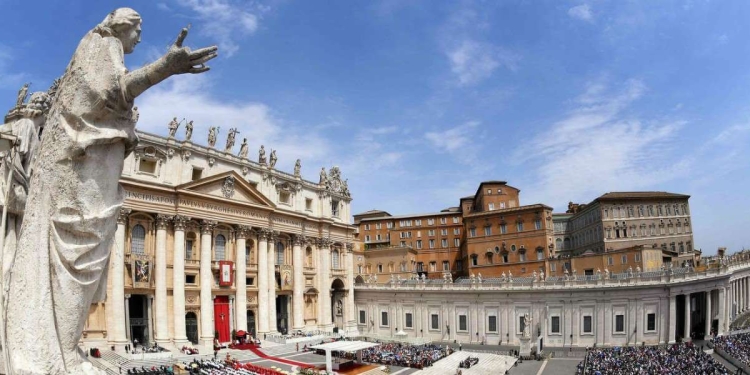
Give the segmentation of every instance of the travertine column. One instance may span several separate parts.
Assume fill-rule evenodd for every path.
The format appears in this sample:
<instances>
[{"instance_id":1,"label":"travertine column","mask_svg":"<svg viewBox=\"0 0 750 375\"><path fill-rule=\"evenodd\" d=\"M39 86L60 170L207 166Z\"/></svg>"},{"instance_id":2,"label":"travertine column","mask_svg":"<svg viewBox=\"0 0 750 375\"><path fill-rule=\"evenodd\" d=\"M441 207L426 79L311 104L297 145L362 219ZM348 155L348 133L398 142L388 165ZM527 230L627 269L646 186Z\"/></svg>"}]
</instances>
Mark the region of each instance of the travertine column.
<instances>
[{"instance_id":1,"label":"travertine column","mask_svg":"<svg viewBox=\"0 0 750 375\"><path fill-rule=\"evenodd\" d=\"M726 311L726 303L727 305L725 289L724 287L718 289L718 302L719 306L718 315L718 327L717 336L723 335L725 329L724 325L727 320L725 319Z\"/></svg>"},{"instance_id":2,"label":"travertine column","mask_svg":"<svg viewBox=\"0 0 750 375\"><path fill-rule=\"evenodd\" d=\"M710 339L712 317L711 314L711 294L712 296L711 290L706 291L705 304L705 312L706 316L705 323L705 329L704 340Z\"/></svg>"},{"instance_id":3,"label":"travertine column","mask_svg":"<svg viewBox=\"0 0 750 375\"><path fill-rule=\"evenodd\" d=\"M167 230L172 216L159 214L156 219L156 243L155 266L155 296L154 300L155 314L155 341L163 347L169 341L167 309L167 258Z\"/></svg>"},{"instance_id":4,"label":"travertine column","mask_svg":"<svg viewBox=\"0 0 750 375\"><path fill-rule=\"evenodd\" d=\"M269 313L269 331L273 333L277 332L277 322L276 299L276 290L275 267L276 260L275 253L276 242L278 241L278 232L273 231L271 239L269 239L268 254L268 258L269 260L267 264L268 272L268 299L269 303L268 307Z\"/></svg>"},{"instance_id":5,"label":"travertine column","mask_svg":"<svg viewBox=\"0 0 750 375\"><path fill-rule=\"evenodd\" d=\"M353 243L347 243L345 247L346 253L347 283L348 291L345 301L346 305L344 309L345 315L345 326L348 333L357 333L357 326L355 310L354 293L354 264Z\"/></svg>"},{"instance_id":6,"label":"travertine column","mask_svg":"<svg viewBox=\"0 0 750 375\"><path fill-rule=\"evenodd\" d=\"M258 237L257 262L258 296L258 335L260 338L264 334L269 332L269 311L268 307L269 303L268 298L268 272L267 263L269 262L268 257L268 239L271 233L266 230L258 230Z\"/></svg>"},{"instance_id":7,"label":"travertine column","mask_svg":"<svg viewBox=\"0 0 750 375\"><path fill-rule=\"evenodd\" d=\"M173 259L173 308L174 338L175 346L180 347L188 342L186 335L185 314L186 316L185 305L185 275L184 271L185 267L185 228L190 219L184 216L178 215L174 217L174 236Z\"/></svg>"},{"instance_id":8,"label":"travertine column","mask_svg":"<svg viewBox=\"0 0 750 375\"><path fill-rule=\"evenodd\" d=\"M131 209L121 208L118 217L114 243L111 252L111 266L109 274L112 279L112 293L108 300L108 310L112 315L112 326L110 334L110 345L115 345L119 348L129 343L128 340L127 328L129 323L126 319L126 311L124 289L124 256L126 232L126 227Z\"/></svg>"},{"instance_id":9,"label":"travertine column","mask_svg":"<svg viewBox=\"0 0 750 375\"><path fill-rule=\"evenodd\" d=\"M248 330L246 313L247 309L247 301L246 270L247 261L246 256L246 239L249 233L250 227L240 225L236 227L236 245L235 284L236 288L235 303L235 317L237 330Z\"/></svg>"},{"instance_id":10,"label":"travertine column","mask_svg":"<svg viewBox=\"0 0 750 375\"><path fill-rule=\"evenodd\" d=\"M214 310L212 294L212 289L214 283L212 269L212 231L217 223L213 221L204 220L201 225L200 273L200 295L201 331L200 338L201 344L208 346L212 345L214 337L213 310Z\"/></svg>"},{"instance_id":11,"label":"travertine column","mask_svg":"<svg viewBox=\"0 0 750 375\"><path fill-rule=\"evenodd\" d=\"M305 241L305 236L295 235L293 239L293 296L292 300L293 304L293 322L292 326L293 330L300 330L304 329L304 277L304 270L303 266L304 260L302 245Z\"/></svg>"},{"instance_id":12,"label":"travertine column","mask_svg":"<svg viewBox=\"0 0 750 375\"><path fill-rule=\"evenodd\" d=\"M331 303L330 258L330 251L331 240L327 238L323 238L319 241L320 253L320 259L318 272L320 276L320 302L322 307L320 310L322 315L319 320L321 326L321 330L329 331L332 327ZM393 317L389 316L389 320Z\"/></svg>"},{"instance_id":13,"label":"travertine column","mask_svg":"<svg viewBox=\"0 0 750 375\"><path fill-rule=\"evenodd\" d=\"M685 337L684 337L683 341L691 341L691 299L689 293L685 295L685 308L684 333Z\"/></svg>"},{"instance_id":14,"label":"travertine column","mask_svg":"<svg viewBox=\"0 0 750 375\"><path fill-rule=\"evenodd\" d=\"M229 326L230 333L230 335L233 330L235 330L235 310L234 312L235 304L235 296L229 296L229 320L230 328ZM230 336L230 341L232 341L233 343L234 338Z\"/></svg>"},{"instance_id":15,"label":"travertine column","mask_svg":"<svg viewBox=\"0 0 750 375\"><path fill-rule=\"evenodd\" d=\"M132 295L128 294L124 296L125 300L124 304L125 310L124 312L125 316L126 325L126 329L125 331L127 344L131 344L130 331L130 325L129 319L130 321L129 310L129 300L131 296Z\"/></svg>"},{"instance_id":16,"label":"travertine column","mask_svg":"<svg viewBox=\"0 0 750 375\"><path fill-rule=\"evenodd\" d=\"M672 344L676 342L676 295L670 295L669 298L669 344Z\"/></svg>"}]
</instances>

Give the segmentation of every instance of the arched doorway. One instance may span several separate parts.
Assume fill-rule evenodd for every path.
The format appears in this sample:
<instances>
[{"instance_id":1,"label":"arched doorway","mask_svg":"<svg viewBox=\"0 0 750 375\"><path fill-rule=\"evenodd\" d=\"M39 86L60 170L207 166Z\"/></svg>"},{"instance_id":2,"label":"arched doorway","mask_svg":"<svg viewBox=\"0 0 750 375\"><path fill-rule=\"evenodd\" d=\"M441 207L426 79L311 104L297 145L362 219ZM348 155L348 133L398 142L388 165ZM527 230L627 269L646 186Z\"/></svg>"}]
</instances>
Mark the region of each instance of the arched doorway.
<instances>
[{"instance_id":1,"label":"arched doorway","mask_svg":"<svg viewBox=\"0 0 750 375\"><path fill-rule=\"evenodd\" d=\"M247 310L246 314L246 318L247 324L246 331L250 333L253 336L255 336L257 331L256 332L256 327L255 316L254 311L250 310Z\"/></svg>"},{"instance_id":2,"label":"arched doorway","mask_svg":"<svg viewBox=\"0 0 750 375\"><path fill-rule=\"evenodd\" d=\"M365 283L364 278L360 275L358 275L355 279L355 284L363 284Z\"/></svg>"},{"instance_id":3,"label":"arched doorway","mask_svg":"<svg viewBox=\"0 0 750 375\"><path fill-rule=\"evenodd\" d=\"M186 333L187 337L190 342L194 344L198 344L198 322L197 315L193 312L189 312L185 315Z\"/></svg>"},{"instance_id":4,"label":"arched doorway","mask_svg":"<svg viewBox=\"0 0 750 375\"><path fill-rule=\"evenodd\" d=\"M337 278L333 282L331 286L332 293L331 300L331 305L332 321L336 330L341 330L344 328L344 312L347 292L344 284L342 280Z\"/></svg>"}]
</instances>

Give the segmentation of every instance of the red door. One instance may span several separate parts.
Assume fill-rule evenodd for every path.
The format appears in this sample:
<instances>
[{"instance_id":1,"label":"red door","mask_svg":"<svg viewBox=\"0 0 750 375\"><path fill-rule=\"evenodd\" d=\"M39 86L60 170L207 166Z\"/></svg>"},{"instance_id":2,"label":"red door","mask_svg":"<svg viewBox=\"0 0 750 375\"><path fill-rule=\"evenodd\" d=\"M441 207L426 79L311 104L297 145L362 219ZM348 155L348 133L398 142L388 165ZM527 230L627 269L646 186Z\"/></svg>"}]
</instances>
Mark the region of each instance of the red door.
<instances>
[{"instance_id":1,"label":"red door","mask_svg":"<svg viewBox=\"0 0 750 375\"><path fill-rule=\"evenodd\" d=\"M230 326L229 321L230 317L229 312L229 303L228 296L217 296L214 300L214 311L215 331L218 331L218 338L221 343L230 342Z\"/></svg>"}]
</instances>

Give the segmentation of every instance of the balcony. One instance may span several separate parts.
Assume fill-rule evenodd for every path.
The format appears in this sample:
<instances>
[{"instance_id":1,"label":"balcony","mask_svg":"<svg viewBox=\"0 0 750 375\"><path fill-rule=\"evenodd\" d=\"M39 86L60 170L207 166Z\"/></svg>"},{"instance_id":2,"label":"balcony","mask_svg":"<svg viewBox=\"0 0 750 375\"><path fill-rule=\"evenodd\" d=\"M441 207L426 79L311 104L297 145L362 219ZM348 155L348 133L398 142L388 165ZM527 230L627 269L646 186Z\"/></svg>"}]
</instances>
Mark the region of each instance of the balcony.
<instances>
[{"instance_id":1,"label":"balcony","mask_svg":"<svg viewBox=\"0 0 750 375\"><path fill-rule=\"evenodd\" d=\"M334 276L345 276L346 274L346 270L342 268L331 268L331 275Z\"/></svg>"},{"instance_id":2,"label":"balcony","mask_svg":"<svg viewBox=\"0 0 750 375\"><path fill-rule=\"evenodd\" d=\"M188 268L200 268L200 260L196 259L185 259L185 267Z\"/></svg>"},{"instance_id":3,"label":"balcony","mask_svg":"<svg viewBox=\"0 0 750 375\"><path fill-rule=\"evenodd\" d=\"M257 272L258 268L258 267L257 263L247 263L246 268L247 266L246 270L249 271Z\"/></svg>"}]
</instances>

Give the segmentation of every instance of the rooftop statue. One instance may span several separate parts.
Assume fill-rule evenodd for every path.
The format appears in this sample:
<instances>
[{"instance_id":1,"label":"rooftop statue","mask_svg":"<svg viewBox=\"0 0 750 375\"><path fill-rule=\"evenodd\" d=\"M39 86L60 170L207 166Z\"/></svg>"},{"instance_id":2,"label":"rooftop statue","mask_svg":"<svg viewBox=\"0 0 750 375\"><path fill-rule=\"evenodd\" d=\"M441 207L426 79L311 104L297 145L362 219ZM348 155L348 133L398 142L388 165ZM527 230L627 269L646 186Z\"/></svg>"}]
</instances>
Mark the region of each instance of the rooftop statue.
<instances>
[{"instance_id":1,"label":"rooftop statue","mask_svg":"<svg viewBox=\"0 0 750 375\"><path fill-rule=\"evenodd\" d=\"M179 127L180 123L180 122L177 121L177 117L174 117L172 121L168 124L169 136L169 138L174 138Z\"/></svg>"},{"instance_id":2,"label":"rooftop statue","mask_svg":"<svg viewBox=\"0 0 750 375\"><path fill-rule=\"evenodd\" d=\"M328 177L326 172L325 167L322 167L320 174L319 186L320 185L326 186L328 182Z\"/></svg>"},{"instance_id":3,"label":"rooftop statue","mask_svg":"<svg viewBox=\"0 0 750 375\"><path fill-rule=\"evenodd\" d=\"M276 150L272 150L271 152L270 159L270 168L274 168L277 162Z\"/></svg>"},{"instance_id":4,"label":"rooftop statue","mask_svg":"<svg viewBox=\"0 0 750 375\"><path fill-rule=\"evenodd\" d=\"M294 168L294 175L298 177L301 176L301 160L299 159L297 159Z\"/></svg>"},{"instance_id":5,"label":"rooftop statue","mask_svg":"<svg viewBox=\"0 0 750 375\"><path fill-rule=\"evenodd\" d=\"M140 41L141 16L131 8L120 8L108 14L102 22L86 34L78 45L57 91L57 96L46 119L45 130L33 168L25 214L8 281L5 348L10 358L10 374L80 374L97 372L77 348L92 303L104 301L107 287L106 278L117 218L125 196L119 182L125 158L136 144L134 99L151 87L173 75L209 71L203 64L217 56L217 47L210 47L192 51L182 45L189 31L184 28L166 54L153 63L134 71L127 71L123 55L131 53Z\"/></svg>"},{"instance_id":6,"label":"rooftop statue","mask_svg":"<svg viewBox=\"0 0 750 375\"><path fill-rule=\"evenodd\" d=\"M31 83L27 83L22 86L23 87L19 90L17 98L16 107L21 107L19 106L23 105L26 100L28 91L30 84Z\"/></svg>"},{"instance_id":7,"label":"rooftop statue","mask_svg":"<svg viewBox=\"0 0 750 375\"><path fill-rule=\"evenodd\" d=\"M227 139L226 147L225 148L225 152L230 152L233 147L235 143L236 134L240 132L235 128L230 128Z\"/></svg>"},{"instance_id":8,"label":"rooftop statue","mask_svg":"<svg viewBox=\"0 0 750 375\"><path fill-rule=\"evenodd\" d=\"M193 130L193 119L186 124L186 128L185 141L190 141L192 136Z\"/></svg>"},{"instance_id":9,"label":"rooftop statue","mask_svg":"<svg viewBox=\"0 0 750 375\"><path fill-rule=\"evenodd\" d=\"M208 141L208 146L212 148L214 147L217 141L217 138L220 128L215 127L211 126L209 130Z\"/></svg>"},{"instance_id":10,"label":"rooftop statue","mask_svg":"<svg viewBox=\"0 0 750 375\"><path fill-rule=\"evenodd\" d=\"M249 151L248 148L249 147L246 138L244 138L242 143L241 146L238 156L244 159L247 158L248 152Z\"/></svg>"},{"instance_id":11,"label":"rooftop statue","mask_svg":"<svg viewBox=\"0 0 750 375\"><path fill-rule=\"evenodd\" d=\"M258 163L262 165L265 165L267 162L266 157L266 153L263 145L262 144L259 150L259 156Z\"/></svg>"}]
</instances>

